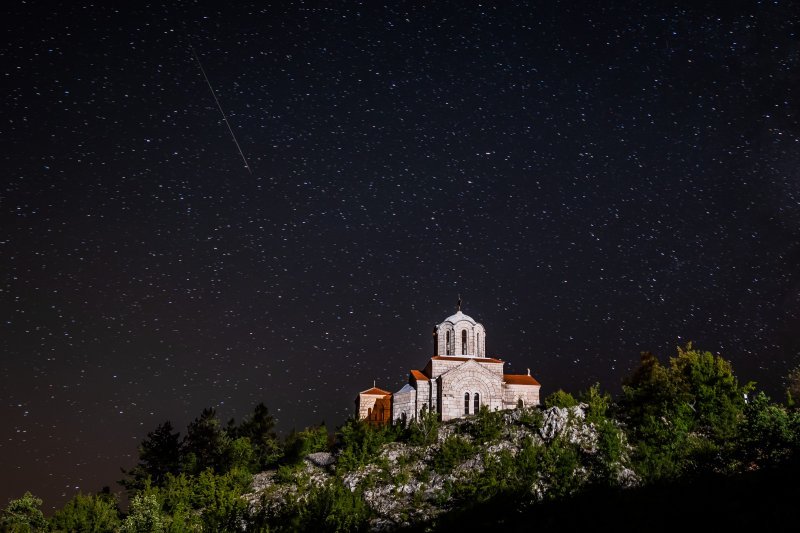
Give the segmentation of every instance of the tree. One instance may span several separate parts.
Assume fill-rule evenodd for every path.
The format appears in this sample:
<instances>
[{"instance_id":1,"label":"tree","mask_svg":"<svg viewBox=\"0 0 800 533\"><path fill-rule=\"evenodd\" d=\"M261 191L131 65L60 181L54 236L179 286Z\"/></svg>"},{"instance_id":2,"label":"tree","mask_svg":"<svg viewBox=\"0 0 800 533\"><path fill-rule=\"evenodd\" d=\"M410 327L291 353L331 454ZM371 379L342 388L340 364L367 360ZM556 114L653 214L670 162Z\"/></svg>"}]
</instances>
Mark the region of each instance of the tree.
<instances>
[{"instance_id":1,"label":"tree","mask_svg":"<svg viewBox=\"0 0 800 533\"><path fill-rule=\"evenodd\" d=\"M123 522L120 529L120 533L162 533L166 532L166 521L161 510L161 506L155 494L140 494L133 497L130 504L130 512Z\"/></svg>"},{"instance_id":2,"label":"tree","mask_svg":"<svg viewBox=\"0 0 800 533\"><path fill-rule=\"evenodd\" d=\"M307 455L313 453L328 450L328 433L324 422L322 425L309 427L299 432L292 431L287 438L284 446L285 450L285 461L291 464L299 462Z\"/></svg>"},{"instance_id":3,"label":"tree","mask_svg":"<svg viewBox=\"0 0 800 533\"><path fill-rule=\"evenodd\" d=\"M373 427L364 420L351 418L343 425L339 429L336 436L337 444L341 449L337 463L337 469L347 472L365 464L376 455L381 445L394 440L395 436L392 429L383 426Z\"/></svg>"},{"instance_id":4,"label":"tree","mask_svg":"<svg viewBox=\"0 0 800 533\"><path fill-rule=\"evenodd\" d=\"M411 444L420 445L427 445L432 444L438 440L438 431L441 424L438 414L434 411L430 411L424 406L417 417L409 423L406 429L407 438Z\"/></svg>"},{"instance_id":5,"label":"tree","mask_svg":"<svg viewBox=\"0 0 800 533\"><path fill-rule=\"evenodd\" d=\"M253 448L254 458L257 464L258 470L262 470L277 463L282 454L280 442L274 430L275 426L275 420L263 403L259 403L254 409L253 414L244 419L239 426L235 428L235 436L248 438Z\"/></svg>"},{"instance_id":6,"label":"tree","mask_svg":"<svg viewBox=\"0 0 800 533\"><path fill-rule=\"evenodd\" d=\"M95 495L78 494L65 504L65 506L56 512L51 520L51 529L55 532L101 533L114 531L120 526L120 521L116 498L111 493L106 492Z\"/></svg>"},{"instance_id":7,"label":"tree","mask_svg":"<svg viewBox=\"0 0 800 533\"><path fill-rule=\"evenodd\" d=\"M197 474L208 468L217 471L223 470L225 465L225 455L229 444L229 440L225 432L221 427L214 408L205 408L199 417L190 423L187 427L187 433L183 442L184 456L184 467L189 473Z\"/></svg>"},{"instance_id":8,"label":"tree","mask_svg":"<svg viewBox=\"0 0 800 533\"><path fill-rule=\"evenodd\" d=\"M562 408L568 408L576 406L578 403L576 399L570 394L560 389L550 395L544 400L545 408L557 407Z\"/></svg>"},{"instance_id":9,"label":"tree","mask_svg":"<svg viewBox=\"0 0 800 533\"><path fill-rule=\"evenodd\" d=\"M585 392L580 395L580 400L587 405L586 414L587 422L595 423L607 420L608 411L612 403L612 399L610 394L601 392L599 383L595 383Z\"/></svg>"},{"instance_id":10,"label":"tree","mask_svg":"<svg viewBox=\"0 0 800 533\"><path fill-rule=\"evenodd\" d=\"M0 515L0 524L2 531L10 533L26 533L43 532L47 530L47 522L40 508L42 504L42 500L36 497L29 492L25 492L21 498L11 500Z\"/></svg>"},{"instance_id":11,"label":"tree","mask_svg":"<svg viewBox=\"0 0 800 533\"><path fill-rule=\"evenodd\" d=\"M695 428L719 444L736 435L739 424L744 418L745 395L753 389L752 383L741 387L734 375L731 363L720 356L707 351L703 352L693 348L691 342L684 348L678 347L678 356L670 359L670 370L676 383L679 392L677 400L685 402L691 407L695 415Z\"/></svg>"},{"instance_id":12,"label":"tree","mask_svg":"<svg viewBox=\"0 0 800 533\"><path fill-rule=\"evenodd\" d=\"M182 451L179 432L174 432L170 420L159 425L154 431L149 432L138 448L139 456L139 463L131 470L126 473L130 478L119 482L129 490L139 490L143 488L147 479L157 486L161 486L164 482L168 473L177 474L181 471Z\"/></svg>"},{"instance_id":13,"label":"tree","mask_svg":"<svg viewBox=\"0 0 800 533\"><path fill-rule=\"evenodd\" d=\"M800 365L790 371L786 379L786 385L787 405L794 407L800 405Z\"/></svg>"},{"instance_id":14,"label":"tree","mask_svg":"<svg viewBox=\"0 0 800 533\"><path fill-rule=\"evenodd\" d=\"M798 451L798 437L795 433L795 426L792 414L783 406L772 403L763 391L751 396L745 408L745 419L740 432L738 447L741 459L747 463L776 463L786 458L793 452Z\"/></svg>"},{"instance_id":15,"label":"tree","mask_svg":"<svg viewBox=\"0 0 800 533\"><path fill-rule=\"evenodd\" d=\"M487 405L482 405L479 410L470 427L470 432L478 443L483 443L495 440L501 436L504 425L504 418L502 412L495 410L490 410Z\"/></svg>"},{"instance_id":16,"label":"tree","mask_svg":"<svg viewBox=\"0 0 800 533\"><path fill-rule=\"evenodd\" d=\"M729 362L720 356L694 349L690 342L685 348L678 347L678 355L670 359L668 367L663 366L653 354L643 353L640 365L623 386L623 397L620 403L623 419L627 425L636 448L637 468L646 480L678 476L692 465L708 467L732 449L734 439L744 418L745 395L753 388L751 384L740 386Z\"/></svg>"}]
</instances>

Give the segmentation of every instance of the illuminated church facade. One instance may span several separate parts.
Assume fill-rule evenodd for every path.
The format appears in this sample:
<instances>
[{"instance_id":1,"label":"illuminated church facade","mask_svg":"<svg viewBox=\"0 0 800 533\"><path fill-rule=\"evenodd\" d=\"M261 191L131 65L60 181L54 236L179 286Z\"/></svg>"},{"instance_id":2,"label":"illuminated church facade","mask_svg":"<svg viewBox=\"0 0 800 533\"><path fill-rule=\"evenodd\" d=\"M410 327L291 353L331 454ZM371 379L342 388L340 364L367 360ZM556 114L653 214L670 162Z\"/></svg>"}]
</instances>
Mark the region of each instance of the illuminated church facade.
<instances>
[{"instance_id":1,"label":"illuminated church facade","mask_svg":"<svg viewBox=\"0 0 800 533\"><path fill-rule=\"evenodd\" d=\"M444 421L475 414L483 405L492 410L511 409L521 405L526 406L539 405L540 383L530 374L504 374L504 361L486 356L486 333L483 325L461 311L460 301L456 312L433 329L434 354L423 368L410 370L407 384L394 394L374 386L360 393L356 400L356 417L378 424L416 419L423 410L437 412Z\"/></svg>"}]
</instances>

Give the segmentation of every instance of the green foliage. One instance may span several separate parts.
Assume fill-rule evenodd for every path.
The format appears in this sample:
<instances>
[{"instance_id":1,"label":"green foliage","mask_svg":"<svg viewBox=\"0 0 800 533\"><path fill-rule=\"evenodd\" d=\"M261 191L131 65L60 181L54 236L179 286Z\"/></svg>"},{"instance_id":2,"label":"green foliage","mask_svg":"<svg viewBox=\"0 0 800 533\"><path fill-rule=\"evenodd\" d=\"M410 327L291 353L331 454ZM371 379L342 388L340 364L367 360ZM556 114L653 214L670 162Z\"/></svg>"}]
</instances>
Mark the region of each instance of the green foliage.
<instances>
[{"instance_id":1,"label":"green foliage","mask_svg":"<svg viewBox=\"0 0 800 533\"><path fill-rule=\"evenodd\" d=\"M786 377L786 389L787 405L790 407L797 407L800 403L800 365L792 369Z\"/></svg>"},{"instance_id":2,"label":"green foliage","mask_svg":"<svg viewBox=\"0 0 800 533\"><path fill-rule=\"evenodd\" d=\"M685 349L678 347L678 356L670 359L670 371L676 383L679 394L677 400L688 403L694 412L695 427L713 440L721 442L736 435L738 424L743 420L744 401L745 395L752 389L752 385L740 386L733 373L731 364L720 356L707 352L702 352L692 348L692 344L688 343Z\"/></svg>"},{"instance_id":3,"label":"green foliage","mask_svg":"<svg viewBox=\"0 0 800 533\"><path fill-rule=\"evenodd\" d=\"M544 493L545 499L554 500L569 496L576 492L581 485L582 481L576 474L577 469L581 465L579 455L575 445L562 438L556 438L545 448L538 463L540 478L547 489Z\"/></svg>"},{"instance_id":4,"label":"green foliage","mask_svg":"<svg viewBox=\"0 0 800 533\"><path fill-rule=\"evenodd\" d=\"M799 414L788 411L785 407L772 403L768 397L762 391L751 397L745 408L745 421L741 428L738 445L739 457L747 464L755 463L762 464L775 464L787 458L793 453L800 451Z\"/></svg>"},{"instance_id":5,"label":"green foliage","mask_svg":"<svg viewBox=\"0 0 800 533\"><path fill-rule=\"evenodd\" d=\"M130 512L123 522L120 529L120 533L167 533L166 521L161 511L161 506L156 496L151 494L145 495L143 494L134 496L130 503Z\"/></svg>"},{"instance_id":6,"label":"green foliage","mask_svg":"<svg viewBox=\"0 0 800 533\"><path fill-rule=\"evenodd\" d=\"M251 476L247 470L235 469L220 475L208 469L195 476L181 474L177 476L169 476L166 484L157 494L163 503L164 512L178 520L181 528L194 529L201 525L204 531L237 531L247 512L247 506L241 495L249 489L251 482ZM177 524L173 523L170 531L178 530Z\"/></svg>"},{"instance_id":7,"label":"green foliage","mask_svg":"<svg viewBox=\"0 0 800 533\"><path fill-rule=\"evenodd\" d=\"M437 453L432 457L432 465L435 471L445 474L475 454L477 450L473 444L465 438L458 435L449 435L443 442Z\"/></svg>"},{"instance_id":8,"label":"green foliage","mask_svg":"<svg viewBox=\"0 0 800 533\"><path fill-rule=\"evenodd\" d=\"M247 437L240 437L229 442L224 454L224 460L225 470L234 470L232 469L244 470L255 473L259 471L259 460L249 438Z\"/></svg>"},{"instance_id":9,"label":"green foliage","mask_svg":"<svg viewBox=\"0 0 800 533\"><path fill-rule=\"evenodd\" d=\"M622 462L624 457L626 440L623 432L612 419L598 419L593 422L597 431L598 438L597 445L597 453L591 458L593 481L599 484L613 486L617 485L617 475L622 467Z\"/></svg>"},{"instance_id":10,"label":"green foliage","mask_svg":"<svg viewBox=\"0 0 800 533\"><path fill-rule=\"evenodd\" d=\"M109 493L102 493L95 495L85 495L79 493L74 497L62 508L55 513L50 522L52 531L62 533L72 532L91 533L101 533L115 531L120 525L120 521L116 498Z\"/></svg>"},{"instance_id":11,"label":"green foliage","mask_svg":"<svg viewBox=\"0 0 800 533\"><path fill-rule=\"evenodd\" d=\"M155 485L162 485L168 473L179 473L182 455L182 450L179 433L174 432L170 421L166 421L148 434L139 447L139 464L125 474L129 477L119 482L129 490L142 489L148 479Z\"/></svg>"},{"instance_id":12,"label":"green foliage","mask_svg":"<svg viewBox=\"0 0 800 533\"><path fill-rule=\"evenodd\" d=\"M694 349L690 343L684 348L678 348L678 357L671 358L669 366L664 368L653 354L643 353L640 366L623 386L623 397L620 403L623 417L628 426L632 440L636 447L635 460L638 466L637 471L647 480L678 477L691 468L719 466L718 462L730 449L744 419L744 398L752 385L740 386L733 373L730 363L721 357Z\"/></svg>"},{"instance_id":13,"label":"green foliage","mask_svg":"<svg viewBox=\"0 0 800 533\"><path fill-rule=\"evenodd\" d=\"M489 410L487 406L483 404L478 413L472 421L470 428L470 433L478 443L483 443L495 440L501 436L504 425L503 412Z\"/></svg>"},{"instance_id":14,"label":"green foliage","mask_svg":"<svg viewBox=\"0 0 800 533\"><path fill-rule=\"evenodd\" d=\"M293 497L288 499L283 506L277 508L263 507L258 515L251 517L248 521L247 531L294 532L299 531L344 532L366 531L371 514L363 499L362 493L358 490L352 492L343 485L341 479L335 478L321 486L311 484L298 486L298 493Z\"/></svg>"},{"instance_id":15,"label":"green foliage","mask_svg":"<svg viewBox=\"0 0 800 533\"><path fill-rule=\"evenodd\" d=\"M42 504L42 500L36 497L29 492L25 492L21 498L11 500L6 507L0 514L0 526L4 532L13 533L26 533L43 532L47 530L47 522L40 508Z\"/></svg>"},{"instance_id":16,"label":"green foliage","mask_svg":"<svg viewBox=\"0 0 800 533\"><path fill-rule=\"evenodd\" d=\"M533 430L538 430L542 427L544 418L542 410L537 407L525 407L519 408L518 406L519 414L519 423Z\"/></svg>"},{"instance_id":17,"label":"green foliage","mask_svg":"<svg viewBox=\"0 0 800 533\"><path fill-rule=\"evenodd\" d=\"M187 432L183 445L185 452L183 470L191 474L197 474L209 468L215 471L222 471L227 464L227 451L230 439L221 426L214 408L205 408L200 416L188 425Z\"/></svg>"},{"instance_id":18,"label":"green foliage","mask_svg":"<svg viewBox=\"0 0 800 533\"><path fill-rule=\"evenodd\" d=\"M586 412L586 421L590 423L602 423L606 421L612 401L610 394L601 392L599 383L595 383L585 392L580 395L580 400L587 405Z\"/></svg>"},{"instance_id":19,"label":"green foliage","mask_svg":"<svg viewBox=\"0 0 800 533\"><path fill-rule=\"evenodd\" d=\"M483 459L484 467L483 471L475 474L463 482L453 485L453 497L461 505L474 505L488 502L502 495L512 494L522 489L515 457L507 450L501 450L498 454L483 453Z\"/></svg>"},{"instance_id":20,"label":"green foliage","mask_svg":"<svg viewBox=\"0 0 800 533\"><path fill-rule=\"evenodd\" d=\"M369 425L365 420L350 419L339 429L337 435L337 445L341 450L338 460L337 469L344 472L353 470L366 464L377 455L381 445L396 440L396 435L394 429L381 426L376 427Z\"/></svg>"},{"instance_id":21,"label":"green foliage","mask_svg":"<svg viewBox=\"0 0 800 533\"><path fill-rule=\"evenodd\" d=\"M408 425L406 429L406 438L409 443L415 445L429 445L435 443L438 438L438 431L441 425L439 415L435 412L423 408L418 416L412 421Z\"/></svg>"},{"instance_id":22,"label":"green foliage","mask_svg":"<svg viewBox=\"0 0 800 533\"><path fill-rule=\"evenodd\" d=\"M556 407L563 408L568 408L576 406L578 402L571 394L559 389L544 399L544 404L546 408Z\"/></svg>"},{"instance_id":23,"label":"green foliage","mask_svg":"<svg viewBox=\"0 0 800 533\"><path fill-rule=\"evenodd\" d=\"M359 491L351 492L338 479L320 488L313 488L310 493L307 502L300 515L300 530L310 530L330 532L343 532L366 531L370 514Z\"/></svg>"},{"instance_id":24,"label":"green foliage","mask_svg":"<svg viewBox=\"0 0 800 533\"><path fill-rule=\"evenodd\" d=\"M260 471L276 464L282 455L281 444L274 430L275 426L275 418L269 414L268 408L263 403L259 403L254 409L253 414L245 418L239 426L230 431L231 437L245 437L249 439L253 449L256 470Z\"/></svg>"},{"instance_id":25,"label":"green foliage","mask_svg":"<svg viewBox=\"0 0 800 533\"><path fill-rule=\"evenodd\" d=\"M597 452L587 460L591 467L592 481L597 484L613 486L617 484L617 475L621 468L626 442L624 434L615 421L609 416L613 402L612 397L607 393L602 393L599 384L594 384L585 392L580 395L580 401L586 405L586 422L593 425L597 433Z\"/></svg>"},{"instance_id":26,"label":"green foliage","mask_svg":"<svg viewBox=\"0 0 800 533\"><path fill-rule=\"evenodd\" d=\"M287 438L284 446L285 452L284 460L290 464L302 461L304 457L309 454L328 450L328 443L329 439L326 426L323 424L319 426L306 428L305 430L298 432L292 432Z\"/></svg>"},{"instance_id":27,"label":"green foliage","mask_svg":"<svg viewBox=\"0 0 800 533\"><path fill-rule=\"evenodd\" d=\"M541 500L558 500L591 485L596 488L617 486L622 468L631 466L645 483L676 479L703 468L727 471L752 470L766 465L787 464L800 452L800 411L772 403L764 393L750 394L752 386L739 384L729 363L721 357L694 349L689 343L663 366L653 354L643 353L640 365L624 384L618 405L597 383L577 397L585 406L586 422L597 433L596 450L589 451L586 443L572 443L563 435L544 444L535 434L543 425L542 409L519 406L512 416L482 407L477 415L448 426L451 434L438 445L441 424L438 413L424 411L406 427L375 426L353 418L336 430L337 475L320 485L306 472L302 460L307 454L330 449L326 426L322 425L291 433L283 442L274 434L274 420L262 403L239 426L232 420L222 428L213 409L206 409L189 425L183 443L168 421L149 433L139 446L139 460L125 481L132 497L129 514L121 521L113 495L78 495L55 514L50 525L53 531L181 532L202 531L357 531L366 529L371 515L361 493L348 491L341 477L368 464L360 483L360 491L384 482L404 485L412 479L428 484L434 471L450 479L433 501L463 509L493 508L500 502L517 511ZM41 501L29 494L12 501L0 516L0 531L47 531L47 522L40 511ZM242 495L250 490L252 473L277 466L275 494L282 499L252 515ZM488 445L506 432L523 437L515 454L506 449L487 453ZM393 469L380 448L400 436L407 442ZM560 389L545 399L545 406L566 408L578 405L576 398ZM453 471L482 452L483 469ZM433 450L429 465L418 473L416 461ZM507 429L505 419L515 420L520 427ZM414 499L415 505L430 497L420 492ZM789 388L789 400L800 397Z\"/></svg>"}]
</instances>

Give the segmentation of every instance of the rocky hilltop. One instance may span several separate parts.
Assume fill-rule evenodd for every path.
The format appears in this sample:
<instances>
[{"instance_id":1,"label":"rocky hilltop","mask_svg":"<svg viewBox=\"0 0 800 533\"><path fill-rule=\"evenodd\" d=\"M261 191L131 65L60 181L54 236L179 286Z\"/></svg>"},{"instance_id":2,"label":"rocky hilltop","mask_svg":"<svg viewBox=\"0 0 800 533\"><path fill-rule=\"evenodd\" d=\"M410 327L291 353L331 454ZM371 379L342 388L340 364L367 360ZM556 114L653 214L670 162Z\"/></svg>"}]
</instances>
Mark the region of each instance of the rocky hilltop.
<instances>
[{"instance_id":1,"label":"rocky hilltop","mask_svg":"<svg viewBox=\"0 0 800 533\"><path fill-rule=\"evenodd\" d=\"M533 503L571 494L592 483L608 483L620 487L638 486L638 478L630 466L623 432L615 428L600 428L586 417L586 403L569 408L552 407L548 409L524 408L502 412L488 412L440 425L429 417L410 429L415 438L383 444L371 459L351 470L344 465L341 449L338 453L320 452L307 455L299 467L262 472L254 476L253 491L246 496L254 513L262 513L269 522L293 514L293 508L310 496L324 492L338 493L346 491L366 506L370 530L387 531L434 523L440 516L498 491L509 490Z\"/></svg>"}]
</instances>

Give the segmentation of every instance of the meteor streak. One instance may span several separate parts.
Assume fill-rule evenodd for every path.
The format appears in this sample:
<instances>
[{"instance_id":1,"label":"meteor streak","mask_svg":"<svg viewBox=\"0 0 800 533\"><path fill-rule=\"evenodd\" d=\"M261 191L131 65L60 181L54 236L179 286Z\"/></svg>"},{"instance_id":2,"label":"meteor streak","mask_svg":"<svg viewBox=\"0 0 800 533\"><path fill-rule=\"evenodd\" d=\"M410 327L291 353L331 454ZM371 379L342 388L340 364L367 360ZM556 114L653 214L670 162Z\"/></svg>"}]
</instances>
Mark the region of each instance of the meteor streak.
<instances>
[{"instance_id":1,"label":"meteor streak","mask_svg":"<svg viewBox=\"0 0 800 533\"><path fill-rule=\"evenodd\" d=\"M249 165L238 141L219 101L203 66L197 53L193 46L189 45L194 57L197 62L203 76L211 92L213 98L218 108L234 142L248 172L252 175L252 171Z\"/></svg>"}]
</instances>

